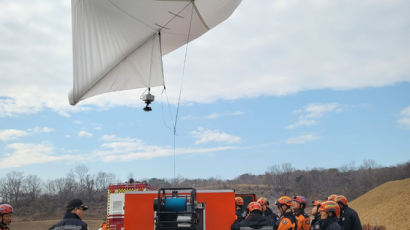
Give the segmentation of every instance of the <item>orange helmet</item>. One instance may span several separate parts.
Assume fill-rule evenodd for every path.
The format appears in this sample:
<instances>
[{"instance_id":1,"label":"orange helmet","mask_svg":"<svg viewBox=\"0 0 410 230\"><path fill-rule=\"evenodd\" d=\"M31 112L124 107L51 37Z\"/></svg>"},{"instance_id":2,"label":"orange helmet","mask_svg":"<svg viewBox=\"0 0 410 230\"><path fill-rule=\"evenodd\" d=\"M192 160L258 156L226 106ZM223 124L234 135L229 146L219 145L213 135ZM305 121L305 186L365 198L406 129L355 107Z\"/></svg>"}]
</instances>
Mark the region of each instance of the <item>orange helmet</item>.
<instances>
[{"instance_id":1,"label":"orange helmet","mask_svg":"<svg viewBox=\"0 0 410 230\"><path fill-rule=\"evenodd\" d=\"M331 201L335 201L335 200L338 195L336 194L332 194L328 196L328 200Z\"/></svg>"},{"instance_id":2,"label":"orange helmet","mask_svg":"<svg viewBox=\"0 0 410 230\"><path fill-rule=\"evenodd\" d=\"M13 213L13 209L11 205L9 204L1 204L0 207L0 215L9 214L9 213Z\"/></svg>"},{"instance_id":3,"label":"orange helmet","mask_svg":"<svg viewBox=\"0 0 410 230\"><path fill-rule=\"evenodd\" d=\"M292 199L290 197L286 196L283 196L279 198L275 203L277 206L284 205L288 206L292 206Z\"/></svg>"},{"instance_id":4,"label":"orange helmet","mask_svg":"<svg viewBox=\"0 0 410 230\"><path fill-rule=\"evenodd\" d=\"M319 209L319 211L323 211L327 213L332 212L334 212L337 217L341 216L340 215L340 208L338 204L336 202L332 201L326 201L322 203L321 202Z\"/></svg>"},{"instance_id":5,"label":"orange helmet","mask_svg":"<svg viewBox=\"0 0 410 230\"><path fill-rule=\"evenodd\" d=\"M235 197L235 204L238 206L240 206L244 205L244 201L242 197Z\"/></svg>"},{"instance_id":6,"label":"orange helmet","mask_svg":"<svg viewBox=\"0 0 410 230\"><path fill-rule=\"evenodd\" d=\"M320 204L324 201L320 200L314 200L313 202L312 200L312 205L315 206L321 205Z\"/></svg>"},{"instance_id":7,"label":"orange helmet","mask_svg":"<svg viewBox=\"0 0 410 230\"><path fill-rule=\"evenodd\" d=\"M301 196L294 196L293 202L294 201L295 201L301 204L305 204L305 207L307 202L307 201L305 197Z\"/></svg>"},{"instance_id":8,"label":"orange helmet","mask_svg":"<svg viewBox=\"0 0 410 230\"><path fill-rule=\"evenodd\" d=\"M249 202L248 208L249 212L251 212L255 210L257 210L262 211L262 207L260 203L258 202L251 202L250 204Z\"/></svg>"},{"instance_id":9,"label":"orange helmet","mask_svg":"<svg viewBox=\"0 0 410 230\"><path fill-rule=\"evenodd\" d=\"M262 197L260 198L256 201L262 205L269 205L269 204L268 200L264 197Z\"/></svg>"},{"instance_id":10,"label":"orange helmet","mask_svg":"<svg viewBox=\"0 0 410 230\"><path fill-rule=\"evenodd\" d=\"M345 207L348 203L348 201L346 197L342 195L340 195L335 198L335 202L340 203L342 203Z\"/></svg>"}]
</instances>

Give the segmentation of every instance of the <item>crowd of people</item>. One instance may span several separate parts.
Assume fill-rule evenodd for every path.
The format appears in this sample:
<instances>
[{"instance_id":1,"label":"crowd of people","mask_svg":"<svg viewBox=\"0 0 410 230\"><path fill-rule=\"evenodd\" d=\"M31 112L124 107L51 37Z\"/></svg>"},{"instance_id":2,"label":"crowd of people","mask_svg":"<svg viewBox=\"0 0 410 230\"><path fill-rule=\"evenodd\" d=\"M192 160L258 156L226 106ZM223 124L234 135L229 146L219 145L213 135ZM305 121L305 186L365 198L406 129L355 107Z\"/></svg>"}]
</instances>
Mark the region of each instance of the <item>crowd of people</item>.
<instances>
[{"instance_id":1,"label":"crowd of people","mask_svg":"<svg viewBox=\"0 0 410 230\"><path fill-rule=\"evenodd\" d=\"M313 220L304 212L307 207L307 201L305 197L296 195L293 199L287 196L283 196L276 200L275 204L279 211L279 215L275 214L269 206L269 201L265 198L260 198L255 202L250 202L245 209L243 198L239 196L235 198L236 214L236 219L232 225L230 230L241 230L241 227L248 227L252 229L260 229L263 227L269 227L274 230L361 230L362 228L357 212L348 206L348 201L346 196L331 194L326 201L318 200L312 201L312 210ZM71 229L88 230L87 224L82 220L84 213L88 208L80 199L73 199L68 204L66 208L66 213L61 221L49 228L51 230ZM0 230L10 230L8 226L11 222L13 210L12 206L8 204L0 204ZM100 228L102 230L106 229L105 221Z\"/></svg>"},{"instance_id":2,"label":"crowd of people","mask_svg":"<svg viewBox=\"0 0 410 230\"><path fill-rule=\"evenodd\" d=\"M270 227L275 230L361 230L362 226L357 212L348 206L348 201L346 197L342 195L331 194L327 200L318 200L312 201L312 212L313 220L304 212L307 207L307 201L305 197L301 196L296 196L292 198L285 196L280 197L275 203L280 215L276 215L269 207L269 201L263 197L254 202L250 202L245 209L243 198L239 196L235 198L236 214L236 219L232 225L230 230L239 230L243 227L248 227L252 229L260 229L263 227Z\"/></svg>"}]
</instances>

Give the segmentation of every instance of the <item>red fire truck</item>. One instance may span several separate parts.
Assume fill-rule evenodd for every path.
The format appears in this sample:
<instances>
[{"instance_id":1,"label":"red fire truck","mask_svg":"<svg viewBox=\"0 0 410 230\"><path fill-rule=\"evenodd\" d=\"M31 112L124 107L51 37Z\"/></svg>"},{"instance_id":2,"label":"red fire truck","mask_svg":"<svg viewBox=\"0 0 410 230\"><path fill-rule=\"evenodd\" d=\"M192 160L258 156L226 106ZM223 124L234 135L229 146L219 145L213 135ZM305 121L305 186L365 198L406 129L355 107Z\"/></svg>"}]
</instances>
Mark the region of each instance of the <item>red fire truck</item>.
<instances>
[{"instance_id":1,"label":"red fire truck","mask_svg":"<svg viewBox=\"0 0 410 230\"><path fill-rule=\"evenodd\" d=\"M139 182L131 182L133 183L114 184L109 186L108 189L107 212L107 223L110 230L124 230L124 216L125 212L124 208L125 202L125 192L148 191L156 191L157 188L150 186L145 183Z\"/></svg>"}]
</instances>

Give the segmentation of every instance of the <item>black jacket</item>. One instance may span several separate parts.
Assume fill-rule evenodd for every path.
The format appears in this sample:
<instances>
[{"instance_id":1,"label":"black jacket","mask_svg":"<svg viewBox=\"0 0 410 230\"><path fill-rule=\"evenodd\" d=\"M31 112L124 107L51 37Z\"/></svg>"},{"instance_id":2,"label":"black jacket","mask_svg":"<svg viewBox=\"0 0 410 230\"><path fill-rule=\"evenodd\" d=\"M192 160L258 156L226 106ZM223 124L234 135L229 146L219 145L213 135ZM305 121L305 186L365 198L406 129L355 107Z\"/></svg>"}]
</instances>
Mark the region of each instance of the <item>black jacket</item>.
<instances>
[{"instance_id":1,"label":"black jacket","mask_svg":"<svg viewBox=\"0 0 410 230\"><path fill-rule=\"evenodd\" d=\"M273 212L268 206L267 209L263 212L263 216L265 216L271 219L275 222L279 219L279 216L274 213Z\"/></svg>"},{"instance_id":2,"label":"black jacket","mask_svg":"<svg viewBox=\"0 0 410 230\"><path fill-rule=\"evenodd\" d=\"M338 219L335 217L329 217L325 220L321 220L320 229L323 230L342 230L342 229L338 223Z\"/></svg>"},{"instance_id":3,"label":"black jacket","mask_svg":"<svg viewBox=\"0 0 410 230\"><path fill-rule=\"evenodd\" d=\"M315 214L314 218L311 223L311 230L320 230L320 224L321 220L320 218L320 214L316 215Z\"/></svg>"},{"instance_id":4,"label":"black jacket","mask_svg":"<svg viewBox=\"0 0 410 230\"><path fill-rule=\"evenodd\" d=\"M236 213L235 213L237 217L238 222L239 221L242 221L246 215L246 211L242 209L236 210Z\"/></svg>"},{"instance_id":5,"label":"black jacket","mask_svg":"<svg viewBox=\"0 0 410 230\"><path fill-rule=\"evenodd\" d=\"M62 220L56 224L49 228L49 230L73 230L88 230L88 228L87 224L80 219L76 214L70 213L66 213Z\"/></svg>"},{"instance_id":6,"label":"black jacket","mask_svg":"<svg viewBox=\"0 0 410 230\"><path fill-rule=\"evenodd\" d=\"M262 227L265 226L274 226L274 221L269 218L258 213L251 213L247 218L241 221L236 220L231 226L231 230L239 230L241 226L242 227L249 227L257 229Z\"/></svg>"},{"instance_id":7,"label":"black jacket","mask_svg":"<svg viewBox=\"0 0 410 230\"><path fill-rule=\"evenodd\" d=\"M344 230L362 230L362 226L358 215L356 211L351 208L347 206L344 206L341 211L341 215L339 220L339 224L342 228Z\"/></svg>"}]
</instances>

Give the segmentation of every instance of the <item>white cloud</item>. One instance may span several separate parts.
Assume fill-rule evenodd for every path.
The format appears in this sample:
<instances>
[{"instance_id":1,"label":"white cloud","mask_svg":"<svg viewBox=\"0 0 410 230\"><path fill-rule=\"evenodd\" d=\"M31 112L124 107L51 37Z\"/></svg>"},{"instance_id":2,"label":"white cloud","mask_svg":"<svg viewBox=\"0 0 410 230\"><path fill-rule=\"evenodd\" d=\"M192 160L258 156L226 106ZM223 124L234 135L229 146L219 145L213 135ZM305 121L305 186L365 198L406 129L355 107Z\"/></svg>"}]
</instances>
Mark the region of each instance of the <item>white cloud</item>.
<instances>
[{"instance_id":1,"label":"white cloud","mask_svg":"<svg viewBox=\"0 0 410 230\"><path fill-rule=\"evenodd\" d=\"M105 135L103 139L112 142L107 142L102 144L100 149L93 152L93 155L101 159L106 162L117 161L125 161L139 159L151 159L153 158L170 156L174 155L174 149L171 147L165 147L150 145L146 144L140 140L131 138L119 138L114 135ZM175 148L175 154L178 155L197 154L223 151L227 150L234 149L234 147L226 146L210 148Z\"/></svg>"},{"instance_id":2,"label":"white cloud","mask_svg":"<svg viewBox=\"0 0 410 230\"><path fill-rule=\"evenodd\" d=\"M116 135L103 135L101 139L105 141L112 141L116 139L117 138Z\"/></svg>"},{"instance_id":3,"label":"white cloud","mask_svg":"<svg viewBox=\"0 0 410 230\"><path fill-rule=\"evenodd\" d=\"M45 127L34 127L36 128L29 129L27 130L31 133L49 133L54 132L54 129L53 128Z\"/></svg>"},{"instance_id":4,"label":"white cloud","mask_svg":"<svg viewBox=\"0 0 410 230\"><path fill-rule=\"evenodd\" d=\"M298 119L295 123L291 124L286 127L288 129L293 129L302 126L311 126L317 124L317 120L323 117L326 113L335 112L341 112L342 110L341 106L337 103L330 103L326 104L312 104L305 106L301 109L294 111L294 113L299 115Z\"/></svg>"},{"instance_id":5,"label":"white cloud","mask_svg":"<svg viewBox=\"0 0 410 230\"><path fill-rule=\"evenodd\" d=\"M78 134L79 137L84 137L82 136L91 137L93 136L93 134L85 131L80 131Z\"/></svg>"},{"instance_id":6,"label":"white cloud","mask_svg":"<svg viewBox=\"0 0 410 230\"><path fill-rule=\"evenodd\" d=\"M239 116L244 114L244 112L239 111L235 111L235 112L219 113L213 113L205 116L206 119L215 119L225 116Z\"/></svg>"},{"instance_id":7,"label":"white cloud","mask_svg":"<svg viewBox=\"0 0 410 230\"><path fill-rule=\"evenodd\" d=\"M190 120L195 119L193 120L204 119L215 119L223 117L232 116L240 116L246 113L242 112L243 111L235 111L233 112L215 113L208 114L204 116L184 115L186 116L181 117L182 120Z\"/></svg>"},{"instance_id":8,"label":"white cloud","mask_svg":"<svg viewBox=\"0 0 410 230\"><path fill-rule=\"evenodd\" d=\"M299 137L288 138L286 142L288 144L303 144L307 142L313 141L319 139L319 137L314 134L304 134L306 135L297 136Z\"/></svg>"},{"instance_id":9,"label":"white cloud","mask_svg":"<svg viewBox=\"0 0 410 230\"><path fill-rule=\"evenodd\" d=\"M409 106L405 108L400 112L401 118L397 121L399 125L401 125L403 127L410 128L410 106Z\"/></svg>"},{"instance_id":10,"label":"white cloud","mask_svg":"<svg viewBox=\"0 0 410 230\"><path fill-rule=\"evenodd\" d=\"M237 143L241 141L240 137L221 132L217 130L207 130L201 127L198 128L198 129L191 132L192 136L196 138L195 144L201 144L211 142L227 143L230 144Z\"/></svg>"},{"instance_id":11,"label":"white cloud","mask_svg":"<svg viewBox=\"0 0 410 230\"><path fill-rule=\"evenodd\" d=\"M50 145L38 144L15 143L7 145L6 149L10 149L14 152L6 154L4 157L0 158L0 169L11 168L15 168L34 164L38 164L57 161L64 160L73 159L73 156L63 155L59 156L55 155L54 147Z\"/></svg>"},{"instance_id":12,"label":"white cloud","mask_svg":"<svg viewBox=\"0 0 410 230\"><path fill-rule=\"evenodd\" d=\"M220 117L221 115L222 114L213 113L211 114L210 114L206 116L204 116L208 119L215 119Z\"/></svg>"},{"instance_id":13,"label":"white cloud","mask_svg":"<svg viewBox=\"0 0 410 230\"><path fill-rule=\"evenodd\" d=\"M100 138L104 141L119 142L131 142L135 141L139 142L140 141L133 138L126 138L116 137L118 136L111 134L107 134L109 135L104 135Z\"/></svg>"},{"instance_id":14,"label":"white cloud","mask_svg":"<svg viewBox=\"0 0 410 230\"><path fill-rule=\"evenodd\" d=\"M44 127L40 130L45 133L49 133L54 132L54 129L48 127Z\"/></svg>"},{"instance_id":15,"label":"white cloud","mask_svg":"<svg viewBox=\"0 0 410 230\"><path fill-rule=\"evenodd\" d=\"M403 116L406 116L410 117L410 106L409 106L405 108L399 113Z\"/></svg>"},{"instance_id":16,"label":"white cloud","mask_svg":"<svg viewBox=\"0 0 410 230\"><path fill-rule=\"evenodd\" d=\"M9 129L5 130L0 130L0 141L6 141L13 140L17 139L21 137L28 136L29 134L28 132L21 130L12 129Z\"/></svg>"},{"instance_id":17,"label":"white cloud","mask_svg":"<svg viewBox=\"0 0 410 230\"><path fill-rule=\"evenodd\" d=\"M410 64L410 47L408 43L408 29L410 20L406 20L410 2L405 0L387 1L329 1L315 0L307 1L303 4L296 0L280 0L262 4L261 0L243 1L232 17L203 36L191 43L189 52L186 76L195 76L184 82L183 102L212 102L222 99L228 100L269 95L285 95L307 90L326 89L343 90L367 87L380 87L410 81ZM135 106L135 96L140 94L134 90L96 97L88 100L75 107L68 106L67 93L72 86L71 9L67 1L31 0L1 0L0 7L0 82L5 83L0 85L0 117L34 113L47 109L54 110L64 116L70 116L71 112L88 110L90 104L103 108L120 105ZM167 88L170 102L175 102L178 97L180 70L184 55L184 48L164 56Z\"/></svg>"},{"instance_id":18,"label":"white cloud","mask_svg":"<svg viewBox=\"0 0 410 230\"><path fill-rule=\"evenodd\" d=\"M49 133L54 131L54 129L47 127L37 127L29 129L25 130L9 129L4 130L0 130L0 141L6 141L19 139L19 138L32 135L36 133Z\"/></svg>"}]
</instances>

